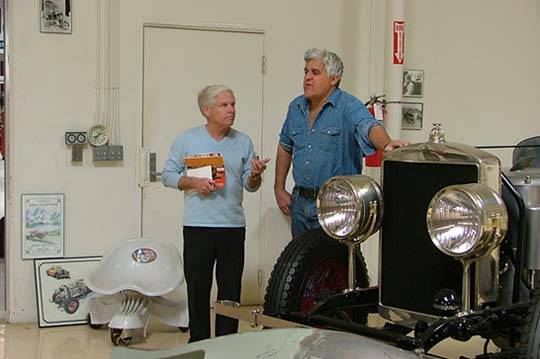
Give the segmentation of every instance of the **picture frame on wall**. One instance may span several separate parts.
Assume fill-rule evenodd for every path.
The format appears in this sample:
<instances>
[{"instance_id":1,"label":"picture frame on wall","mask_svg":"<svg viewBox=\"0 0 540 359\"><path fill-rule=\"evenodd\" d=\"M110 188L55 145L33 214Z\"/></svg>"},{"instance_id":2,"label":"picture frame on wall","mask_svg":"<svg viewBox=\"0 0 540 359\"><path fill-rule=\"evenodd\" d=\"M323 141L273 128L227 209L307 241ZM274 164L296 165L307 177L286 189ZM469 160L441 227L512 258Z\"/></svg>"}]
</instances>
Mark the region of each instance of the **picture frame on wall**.
<instances>
[{"instance_id":1,"label":"picture frame on wall","mask_svg":"<svg viewBox=\"0 0 540 359\"><path fill-rule=\"evenodd\" d=\"M57 33L72 34L72 0L40 0L40 31L43 33Z\"/></svg>"},{"instance_id":2,"label":"picture frame on wall","mask_svg":"<svg viewBox=\"0 0 540 359\"><path fill-rule=\"evenodd\" d=\"M409 102L402 102L402 130L421 130L423 123L423 103Z\"/></svg>"},{"instance_id":3,"label":"picture frame on wall","mask_svg":"<svg viewBox=\"0 0 540 359\"><path fill-rule=\"evenodd\" d=\"M87 287L85 282L90 274L96 269L101 259L99 256L89 257L61 258L57 259L34 259L34 267L38 312L38 319L39 328L43 327L86 324L88 312L88 303L95 294Z\"/></svg>"},{"instance_id":4,"label":"picture frame on wall","mask_svg":"<svg viewBox=\"0 0 540 359\"><path fill-rule=\"evenodd\" d=\"M424 70L403 70L403 91L402 95L405 97L423 97L424 79Z\"/></svg>"},{"instance_id":5,"label":"picture frame on wall","mask_svg":"<svg viewBox=\"0 0 540 359\"><path fill-rule=\"evenodd\" d=\"M22 194L22 259L40 258L64 257L64 194L60 193L54 193L50 194Z\"/></svg>"}]
</instances>

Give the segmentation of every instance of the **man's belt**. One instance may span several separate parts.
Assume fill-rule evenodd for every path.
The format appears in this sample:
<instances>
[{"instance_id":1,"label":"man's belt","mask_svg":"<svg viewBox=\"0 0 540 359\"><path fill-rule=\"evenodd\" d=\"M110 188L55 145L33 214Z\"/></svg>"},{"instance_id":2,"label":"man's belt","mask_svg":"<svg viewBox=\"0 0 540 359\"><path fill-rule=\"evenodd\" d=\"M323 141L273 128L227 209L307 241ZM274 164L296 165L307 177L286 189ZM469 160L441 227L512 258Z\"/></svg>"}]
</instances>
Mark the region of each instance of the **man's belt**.
<instances>
[{"instance_id":1,"label":"man's belt","mask_svg":"<svg viewBox=\"0 0 540 359\"><path fill-rule=\"evenodd\" d=\"M318 192L318 190L316 189L311 189L297 186L298 191L298 195L306 199L312 200L316 200Z\"/></svg>"}]
</instances>

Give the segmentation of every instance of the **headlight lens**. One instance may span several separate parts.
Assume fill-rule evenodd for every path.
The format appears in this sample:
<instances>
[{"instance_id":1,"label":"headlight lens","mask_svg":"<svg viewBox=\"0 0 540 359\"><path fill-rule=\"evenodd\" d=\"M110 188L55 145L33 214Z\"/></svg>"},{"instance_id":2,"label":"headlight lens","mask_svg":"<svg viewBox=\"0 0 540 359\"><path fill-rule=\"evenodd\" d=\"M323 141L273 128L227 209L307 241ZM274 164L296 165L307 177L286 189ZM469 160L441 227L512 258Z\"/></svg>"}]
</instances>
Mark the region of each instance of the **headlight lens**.
<instances>
[{"instance_id":1,"label":"headlight lens","mask_svg":"<svg viewBox=\"0 0 540 359\"><path fill-rule=\"evenodd\" d=\"M341 240L345 240L349 237L374 233L380 227L380 223L382 219L382 195L379 186L374 180L367 176L341 176L332 178L323 185L319 192L317 200L317 210L319 223L325 232L332 237Z\"/></svg>"},{"instance_id":2,"label":"headlight lens","mask_svg":"<svg viewBox=\"0 0 540 359\"><path fill-rule=\"evenodd\" d=\"M484 185L478 184L466 184L449 186L438 192L433 198L428 208L427 215L427 228L433 242L437 248L446 254L455 257L481 257L489 253L495 246L499 244L507 230L507 215L506 208L502 200L495 191Z\"/></svg>"}]
</instances>

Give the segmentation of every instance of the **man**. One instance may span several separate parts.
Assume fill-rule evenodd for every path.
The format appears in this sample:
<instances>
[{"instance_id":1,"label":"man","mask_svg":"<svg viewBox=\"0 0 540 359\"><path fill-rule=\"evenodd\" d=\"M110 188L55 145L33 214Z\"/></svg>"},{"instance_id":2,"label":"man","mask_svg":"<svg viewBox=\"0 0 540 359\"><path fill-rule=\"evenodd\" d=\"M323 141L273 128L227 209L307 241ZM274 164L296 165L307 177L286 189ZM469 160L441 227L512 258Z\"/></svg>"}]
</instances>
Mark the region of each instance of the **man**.
<instances>
[{"instance_id":1,"label":"man","mask_svg":"<svg viewBox=\"0 0 540 359\"><path fill-rule=\"evenodd\" d=\"M190 342L210 338L210 294L212 285L213 267L215 262L218 291L217 300L225 300L240 301L241 283L244 261L245 219L242 206L243 188L253 193L260 187L262 175L270 159L260 159L255 155L251 139L246 135L232 128L235 118L235 99L232 89L223 85L212 85L201 90L198 96L199 109L206 120L206 124L186 131L173 142L169 158L166 162L162 174L162 180L165 186L184 191L184 199L185 205L183 223L184 251L184 271L187 284L189 316ZM223 156L225 172L223 185L221 175L219 187L214 178L189 177L187 173L185 157L210 153ZM237 332L239 321L221 316L216 317L216 336Z\"/></svg>"},{"instance_id":2,"label":"man","mask_svg":"<svg viewBox=\"0 0 540 359\"><path fill-rule=\"evenodd\" d=\"M319 228L315 203L317 192L324 182L333 176L359 174L362 169L362 158L373 153L378 149L390 150L406 145L405 141L391 140L379 121L375 120L360 100L339 88L344 66L339 56L326 50L308 49L304 56L306 64L304 69L303 94L292 101L289 106L287 116L281 131L276 160L276 171L274 189L277 203L282 212L291 216L293 238L309 230ZM295 184L292 194L286 191L285 186L286 178L292 162L293 168L293 176Z\"/></svg>"}]
</instances>

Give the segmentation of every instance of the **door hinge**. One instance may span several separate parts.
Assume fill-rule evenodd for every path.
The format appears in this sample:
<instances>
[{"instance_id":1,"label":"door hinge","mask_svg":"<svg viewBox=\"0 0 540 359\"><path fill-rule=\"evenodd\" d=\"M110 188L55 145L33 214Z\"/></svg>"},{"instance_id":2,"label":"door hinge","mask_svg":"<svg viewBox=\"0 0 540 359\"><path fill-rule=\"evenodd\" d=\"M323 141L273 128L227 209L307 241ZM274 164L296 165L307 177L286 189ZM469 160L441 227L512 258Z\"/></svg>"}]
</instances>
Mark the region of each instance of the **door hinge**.
<instances>
[{"instance_id":1,"label":"door hinge","mask_svg":"<svg viewBox=\"0 0 540 359\"><path fill-rule=\"evenodd\" d=\"M257 278L258 286L261 287L263 282L263 274L262 269L258 269L257 276Z\"/></svg>"},{"instance_id":2,"label":"door hinge","mask_svg":"<svg viewBox=\"0 0 540 359\"><path fill-rule=\"evenodd\" d=\"M266 56L262 56L261 63L261 70L264 75L266 72Z\"/></svg>"}]
</instances>

